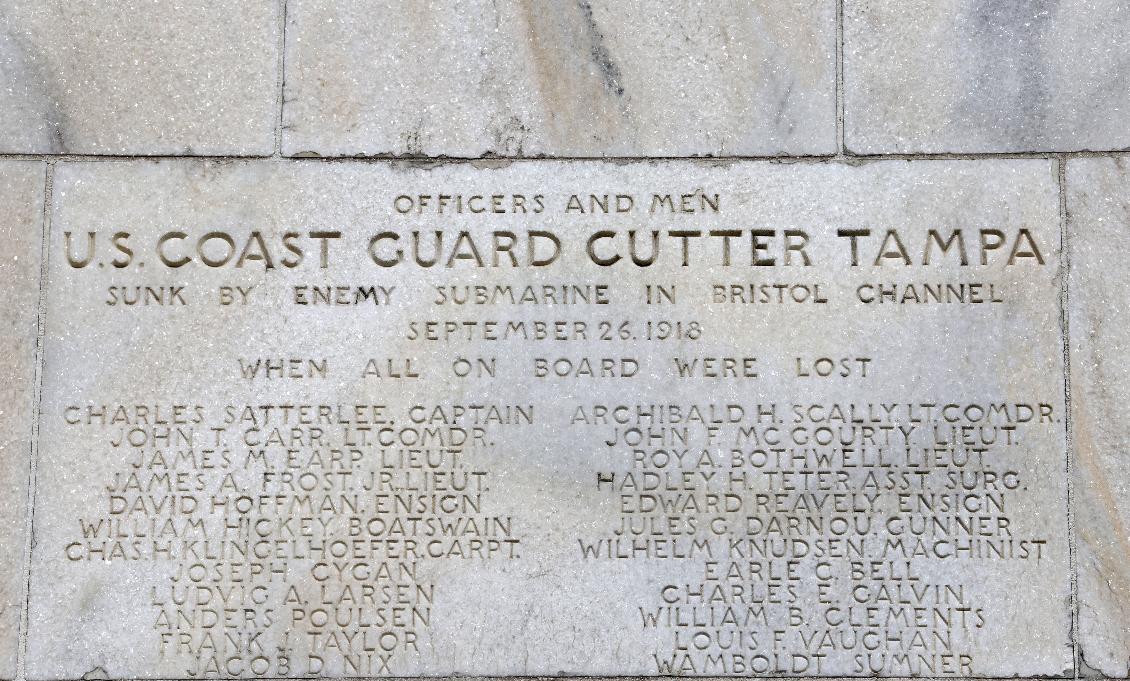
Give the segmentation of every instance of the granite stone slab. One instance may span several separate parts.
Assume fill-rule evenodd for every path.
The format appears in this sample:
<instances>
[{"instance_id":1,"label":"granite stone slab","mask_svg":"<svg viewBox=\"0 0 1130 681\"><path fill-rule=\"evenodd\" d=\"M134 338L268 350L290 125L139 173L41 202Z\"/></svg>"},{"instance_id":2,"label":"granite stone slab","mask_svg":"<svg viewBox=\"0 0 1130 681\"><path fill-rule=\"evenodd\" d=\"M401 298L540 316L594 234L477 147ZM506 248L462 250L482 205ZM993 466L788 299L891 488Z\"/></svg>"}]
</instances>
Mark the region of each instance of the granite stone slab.
<instances>
[{"instance_id":1,"label":"granite stone slab","mask_svg":"<svg viewBox=\"0 0 1130 681\"><path fill-rule=\"evenodd\" d=\"M1085 665L1110 677L1127 677L1130 660L1130 519L1130 476L1127 472L1130 431L1127 427L1127 396L1130 391L1130 378L1119 360L1130 349L1129 316L1126 303L1130 282L1120 257L1130 245L1130 170L1125 159L1071 159L1067 166L1071 274L1069 291L1072 415L1076 519L1080 653Z\"/></svg>"},{"instance_id":2,"label":"granite stone slab","mask_svg":"<svg viewBox=\"0 0 1130 681\"><path fill-rule=\"evenodd\" d=\"M31 161L2 161L0 167L0 241L5 246L0 256L0 320L0 377L0 476L0 587L0 678L15 678L19 628L26 595L25 549L27 500L33 420L34 375L36 351L45 164Z\"/></svg>"},{"instance_id":3,"label":"granite stone slab","mask_svg":"<svg viewBox=\"0 0 1130 681\"><path fill-rule=\"evenodd\" d=\"M252 161L181 161L59 162L54 176L27 668L28 679L444 675L1018 676L1071 674L1064 373L1060 317L1060 222L1056 163L1049 160L883 162L863 164L521 162L436 165Z\"/></svg>"},{"instance_id":4,"label":"granite stone slab","mask_svg":"<svg viewBox=\"0 0 1130 681\"><path fill-rule=\"evenodd\" d=\"M688 3L665 0L641 3L607 1L556 3L433 0L399 4L367 0L291 0L288 15L283 148L286 155L530 156L693 156L828 154L835 152L835 3L830 0L771 0Z\"/></svg>"},{"instance_id":5,"label":"granite stone slab","mask_svg":"<svg viewBox=\"0 0 1130 681\"><path fill-rule=\"evenodd\" d=\"M274 0L218 0L178 3L113 0L5 0L0 7L0 152L45 154L68 153L127 155L269 155L274 150L274 130L278 113L279 3Z\"/></svg>"},{"instance_id":6,"label":"granite stone slab","mask_svg":"<svg viewBox=\"0 0 1130 681\"><path fill-rule=\"evenodd\" d=\"M1130 147L1130 51L1125 50L1125 37L1130 31L1130 6L1120 0L1064 0L1060 2L1027 2L1023 0L954 0L950 2L844 0L844 34L845 146L855 153L900 153L1062 151L1122 149Z\"/></svg>"}]
</instances>

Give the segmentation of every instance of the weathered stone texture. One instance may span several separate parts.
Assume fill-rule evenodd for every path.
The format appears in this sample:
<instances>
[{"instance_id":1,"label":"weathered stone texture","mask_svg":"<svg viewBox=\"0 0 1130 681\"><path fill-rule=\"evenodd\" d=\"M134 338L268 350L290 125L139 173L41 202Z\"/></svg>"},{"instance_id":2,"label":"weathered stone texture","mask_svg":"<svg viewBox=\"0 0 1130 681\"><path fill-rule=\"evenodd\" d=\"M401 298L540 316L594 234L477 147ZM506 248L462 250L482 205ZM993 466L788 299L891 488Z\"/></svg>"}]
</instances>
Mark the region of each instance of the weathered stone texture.
<instances>
[{"instance_id":1,"label":"weathered stone texture","mask_svg":"<svg viewBox=\"0 0 1130 681\"><path fill-rule=\"evenodd\" d=\"M1130 52L1125 47L1125 37L1130 31L1130 6L1120 0L1068 0L1061 2L1010 0L899 1L845 0L844 27L845 145L855 153L986 152L1104 150L1130 148Z\"/></svg>"},{"instance_id":2,"label":"weathered stone texture","mask_svg":"<svg viewBox=\"0 0 1130 681\"><path fill-rule=\"evenodd\" d=\"M131 155L269 155L273 150L278 107L278 43L280 4L274 0L221 0L175 3L128 0L6 0L0 7L0 152L45 154L64 153Z\"/></svg>"},{"instance_id":3,"label":"weathered stone texture","mask_svg":"<svg viewBox=\"0 0 1130 681\"><path fill-rule=\"evenodd\" d=\"M855 559L794 550L796 576L734 578L767 610L741 626L751 667L797 674L906 676L906 668L887 654L861 660L844 646L814 658L799 636L828 628L849 638L858 626L841 618L902 599L939 607L952 624L875 624L908 648L915 633L948 637L951 656L928 664L974 676L1070 675L1069 594L1057 166L1048 160L842 164L528 162L483 170L466 163L424 168L399 164L163 161L59 164L55 173L27 671L30 679L76 678L92 670L119 677L186 678L220 665L220 674L366 676L384 668L359 648L358 622L325 623L345 587L430 585L429 621L365 630L395 630L387 674L608 675L711 673L702 651L678 652L689 631L664 621L648 626L640 611L665 607L668 588L706 589L707 551L725 564L774 563L726 547L778 514L772 504L817 504L797 513L823 523L861 523ZM374 579L368 571L405 538L442 549L455 540L411 525L404 515L457 523L461 511L376 509L379 487L359 494L360 511L320 506L370 474L389 473L401 494L424 470L449 481L468 471L483 473L476 517L509 518L498 553L411 557L411 569ZM388 418L373 430L406 438L425 416L461 405L530 405L532 421L486 422L483 437L456 446L458 465L397 462L406 445L359 443L357 423L318 422L326 439L311 445L305 426L282 425L279 405L347 405L385 405ZM673 405L746 415L712 430L689 421L687 445L708 458L637 457L625 425L579 417L597 405ZM744 441L740 463L732 458L741 426L841 433L859 439L855 410L893 439L889 445L852 438L869 464L820 464L799 444L805 463L754 461L757 445ZM593 303L437 302L437 287L534 286L533 297L562 284L607 285L608 303ZM491 262L491 231L551 230L562 239L560 260L540 268ZM732 493L732 508L674 513L631 508L649 498L610 483L646 473L689 496ZM916 550L905 526L913 518L964 516L951 503L973 503L979 529ZM782 282L806 286L806 302L719 302L711 285ZM756 355L753 375L683 376L671 359L735 355ZM660 258L650 267L594 261L625 251L629 230L662 232ZM247 373L256 358L324 358L328 373L299 379ZM566 211L571 199L614 187L635 202L621 214ZM868 358L873 371L818 378L795 367L821 357ZM423 233L425 261L436 229L445 233L443 264L426 268L413 261L410 233ZM122 306L137 286L183 286L183 299ZM537 358L598 362L597 375L538 373ZM683 213L650 197L686 189L688 207L717 192L719 209ZM546 337L464 325L566 320ZM962 302L925 302L906 292L943 282L962 290ZM453 363L460 357L497 359L497 373L460 377ZM806 256L784 261L780 229L807 234ZM236 617L210 628L206 598L234 604ZM345 286L344 304L310 303L312 286ZM931 230L960 231L946 251L924 256ZM671 285L677 301L645 305L645 284ZM751 248L749 225L778 231L767 252ZM221 305L221 286L251 286L247 304ZM353 304L349 291L358 284L397 288ZM697 230L686 267L673 229ZM292 507L308 483L283 482L282 474L308 476L315 500ZM262 662L229 641L254 631ZM339 231L323 260L310 231ZM319 566L317 547L338 542L346 554ZM906 459L891 482L877 451ZM629 540L660 542L645 555L619 552ZM866 229L856 257L841 229ZM710 230L743 229L729 250ZM657 320L681 323L678 337L657 334ZM879 284L904 291L881 303L874 296ZM615 230L595 243L590 256L584 238L595 230ZM332 447L360 457L310 459ZM448 199L417 212L419 195ZM781 657L773 654L771 629L782 630ZM822 469L835 488L800 473ZM840 538L829 530L805 535L813 542ZM927 509L899 510L919 497L927 494ZM692 539L710 547L680 558ZM962 443L990 439L979 456ZM235 546L247 539L254 555L246 560ZM409 261L393 265L399 245ZM467 240L479 242L479 265Z\"/></svg>"},{"instance_id":4,"label":"weathered stone texture","mask_svg":"<svg viewBox=\"0 0 1130 681\"><path fill-rule=\"evenodd\" d=\"M455 2L448 0L392 4L370 0L293 0L289 3L284 148L285 154L453 156L634 156L827 154L835 151L835 3L830 0L775 0L710 3L652 2Z\"/></svg>"},{"instance_id":5,"label":"weathered stone texture","mask_svg":"<svg viewBox=\"0 0 1130 681\"><path fill-rule=\"evenodd\" d=\"M1130 165L1126 158L1071 159L1067 166L1070 259L1069 316L1071 358L1071 384L1077 550L1080 653L1086 666L1112 677L1127 677L1130 660L1130 471L1130 378L1123 359L1130 353L1130 272L1123 258L1130 249Z\"/></svg>"},{"instance_id":6,"label":"weathered stone texture","mask_svg":"<svg viewBox=\"0 0 1130 681\"><path fill-rule=\"evenodd\" d=\"M3 160L0 164L0 277L0 388L0 547L0 678L13 678L15 674L19 627L26 594L25 552L26 534L26 513L33 421L34 375L37 337L40 263L45 165L40 162Z\"/></svg>"}]
</instances>

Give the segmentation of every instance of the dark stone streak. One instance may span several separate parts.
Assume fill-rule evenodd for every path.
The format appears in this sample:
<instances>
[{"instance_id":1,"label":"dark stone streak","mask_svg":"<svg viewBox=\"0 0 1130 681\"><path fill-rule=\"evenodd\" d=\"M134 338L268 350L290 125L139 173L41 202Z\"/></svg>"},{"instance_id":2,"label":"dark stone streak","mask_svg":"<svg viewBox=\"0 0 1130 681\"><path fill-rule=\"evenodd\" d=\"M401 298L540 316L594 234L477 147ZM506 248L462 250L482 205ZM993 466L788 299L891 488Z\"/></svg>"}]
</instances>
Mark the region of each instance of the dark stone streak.
<instances>
[{"instance_id":1,"label":"dark stone streak","mask_svg":"<svg viewBox=\"0 0 1130 681\"><path fill-rule=\"evenodd\" d=\"M1059 0L976 0L970 18L970 30L975 61L974 122L985 129L1004 128L1006 138L1023 148L1039 148L1046 140L1049 115L1049 94L1045 75L1050 70L1043 43Z\"/></svg>"},{"instance_id":2,"label":"dark stone streak","mask_svg":"<svg viewBox=\"0 0 1130 681\"><path fill-rule=\"evenodd\" d=\"M619 97L623 96L625 91L621 81L622 75L604 44L602 34L596 25L590 3L586 0L578 0L578 5L582 12L585 22L585 30L590 43L590 55L600 72L605 88Z\"/></svg>"},{"instance_id":3,"label":"dark stone streak","mask_svg":"<svg viewBox=\"0 0 1130 681\"><path fill-rule=\"evenodd\" d=\"M39 98L38 102L29 102L33 108L38 108L45 126L49 146L47 153L55 154L68 153L67 142L64 132L67 126L64 114L54 93L56 80L45 67L46 60L39 57L32 44L17 34L3 29L10 23L0 12L0 66L7 62L11 70L10 74L0 67L0 82L10 79L14 90L19 93L21 81L32 84L31 98Z\"/></svg>"}]
</instances>

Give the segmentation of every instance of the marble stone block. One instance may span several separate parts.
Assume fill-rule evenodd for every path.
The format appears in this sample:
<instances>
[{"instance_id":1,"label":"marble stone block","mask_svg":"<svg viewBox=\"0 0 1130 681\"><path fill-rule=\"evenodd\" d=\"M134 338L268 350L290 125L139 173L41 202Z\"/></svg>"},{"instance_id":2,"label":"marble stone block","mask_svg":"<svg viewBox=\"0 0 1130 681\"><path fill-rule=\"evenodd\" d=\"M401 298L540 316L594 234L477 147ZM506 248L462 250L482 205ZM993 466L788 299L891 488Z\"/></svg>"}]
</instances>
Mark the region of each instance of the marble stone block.
<instances>
[{"instance_id":1,"label":"marble stone block","mask_svg":"<svg viewBox=\"0 0 1130 681\"><path fill-rule=\"evenodd\" d=\"M895 153L1079 151L1130 148L1130 52L1125 47L1125 37L1130 31L1130 6L1120 0L1066 0L1059 2L1015 0L954 0L946 3L926 0L844 0L844 38L845 146L852 152L864 154Z\"/></svg>"},{"instance_id":2,"label":"marble stone block","mask_svg":"<svg viewBox=\"0 0 1130 681\"><path fill-rule=\"evenodd\" d=\"M830 0L771 0L689 3L664 0L641 3L603 0L550 3L433 0L399 4L368 0L290 0L288 14L283 149L286 155L526 156L700 156L832 154L835 150L835 3Z\"/></svg>"},{"instance_id":3,"label":"marble stone block","mask_svg":"<svg viewBox=\"0 0 1130 681\"><path fill-rule=\"evenodd\" d=\"M26 663L28 679L250 677L491 676L1015 676L1072 674L1058 167L1053 160L834 163L532 161L516 163L221 162L179 160L58 163L53 186L35 531Z\"/></svg>"},{"instance_id":4,"label":"marble stone block","mask_svg":"<svg viewBox=\"0 0 1130 681\"><path fill-rule=\"evenodd\" d=\"M0 153L142 155L271 155L278 112L280 5L276 0L217 0L177 3L128 0L5 0L0 7Z\"/></svg>"}]
</instances>

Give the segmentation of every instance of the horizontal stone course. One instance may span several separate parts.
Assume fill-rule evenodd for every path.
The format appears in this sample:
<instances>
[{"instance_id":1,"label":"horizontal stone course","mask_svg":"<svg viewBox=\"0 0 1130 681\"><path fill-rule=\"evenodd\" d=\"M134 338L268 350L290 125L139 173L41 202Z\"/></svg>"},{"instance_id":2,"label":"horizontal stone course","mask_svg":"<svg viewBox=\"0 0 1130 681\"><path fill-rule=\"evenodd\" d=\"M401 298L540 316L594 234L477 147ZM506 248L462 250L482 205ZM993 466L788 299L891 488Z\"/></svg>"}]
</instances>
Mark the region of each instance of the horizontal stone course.
<instances>
[{"instance_id":1,"label":"horizontal stone course","mask_svg":"<svg viewBox=\"0 0 1130 681\"><path fill-rule=\"evenodd\" d=\"M0 154L269 155L275 148L275 126L282 106L282 150L286 156L800 156L836 154L836 5L830 0L734 2L705 6L675 2L632 3L420 2L401 6L334 0L287 1L285 92L279 92L280 3L269 0L184 5L173 11L116 0L110 3L12 0L0 20L0 122ZM1128 60L1118 41L1130 25L1130 12L1117 0L1041 3L963 1L946 7L922 1L887 3L845 0L843 21L843 113L847 154L1054 152L1130 148Z\"/></svg>"}]
</instances>

